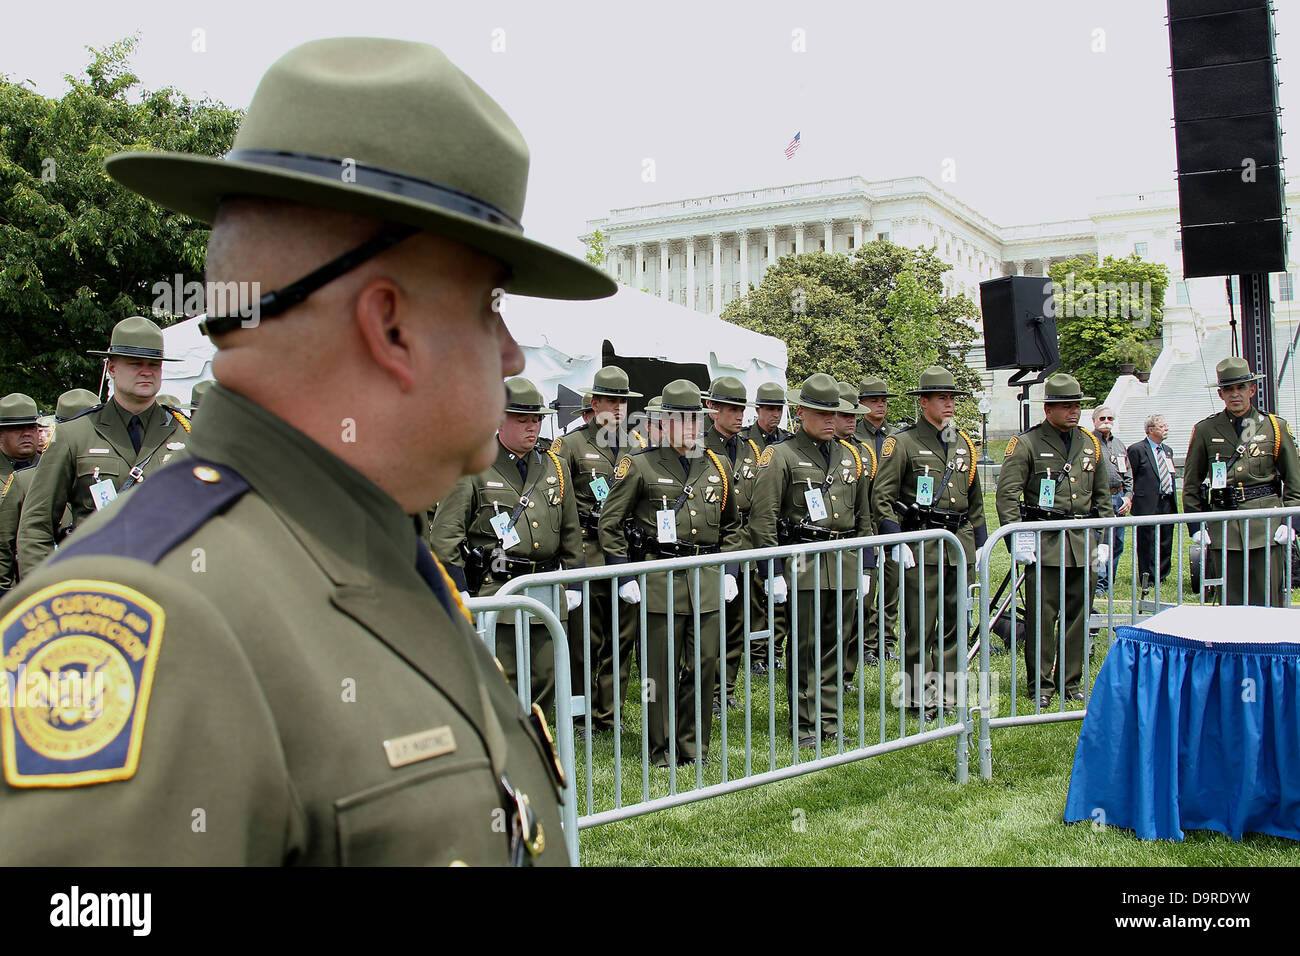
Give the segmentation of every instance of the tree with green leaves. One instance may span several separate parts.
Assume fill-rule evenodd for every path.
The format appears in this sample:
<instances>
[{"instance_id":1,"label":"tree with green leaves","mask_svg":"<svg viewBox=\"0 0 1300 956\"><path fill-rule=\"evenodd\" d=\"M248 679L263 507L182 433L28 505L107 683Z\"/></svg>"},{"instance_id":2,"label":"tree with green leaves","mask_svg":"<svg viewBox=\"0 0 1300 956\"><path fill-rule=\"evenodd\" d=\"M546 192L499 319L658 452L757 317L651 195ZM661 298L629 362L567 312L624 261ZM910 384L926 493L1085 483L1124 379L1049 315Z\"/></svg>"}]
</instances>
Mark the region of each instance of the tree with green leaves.
<instances>
[{"instance_id":1,"label":"tree with green leaves","mask_svg":"<svg viewBox=\"0 0 1300 956\"><path fill-rule=\"evenodd\" d=\"M101 363L85 351L106 346L114 324L125 317L144 313L166 326L175 316L154 314L155 283L173 284L175 275L202 282L208 227L163 209L115 184L104 171L104 159L118 151L153 149L219 155L229 150L242 114L212 100L194 101L170 88L151 91L141 89L129 63L139 39L137 34L101 49L90 48L91 61L81 76L65 75L69 90L58 98L43 97L27 85L0 74L0 248L0 392L25 391L50 410L58 394L71 387L98 388Z\"/></svg>"},{"instance_id":2,"label":"tree with green leaves","mask_svg":"<svg viewBox=\"0 0 1300 956\"><path fill-rule=\"evenodd\" d=\"M1100 266L1094 256L1084 256L1049 266L1062 369L1077 377L1085 392L1104 399L1118 377L1117 364L1133 361L1140 365L1158 355L1162 331L1164 297L1169 281L1169 270L1164 264L1143 262L1136 254L1120 259L1107 256Z\"/></svg>"},{"instance_id":3,"label":"tree with green leaves","mask_svg":"<svg viewBox=\"0 0 1300 956\"><path fill-rule=\"evenodd\" d=\"M792 388L817 371L857 385L864 375L880 375L899 393L915 387L922 369L937 364L951 369L959 386L975 392L980 388L979 374L964 363L976 335L977 307L967 296L944 296L943 273L951 268L926 248L909 249L883 239L866 243L850 255L817 252L784 256L768 269L757 289L725 306L721 317L741 326L782 339L788 346L788 381ZM956 415L963 428L979 420L973 400L961 401ZM914 415L913 403L907 398L891 402L890 419L897 420Z\"/></svg>"},{"instance_id":4,"label":"tree with green leaves","mask_svg":"<svg viewBox=\"0 0 1300 956\"><path fill-rule=\"evenodd\" d=\"M585 258L594 265L599 266L605 262L607 254L606 245L606 237L598 229L589 235L581 238L586 242L587 248Z\"/></svg>"}]
</instances>

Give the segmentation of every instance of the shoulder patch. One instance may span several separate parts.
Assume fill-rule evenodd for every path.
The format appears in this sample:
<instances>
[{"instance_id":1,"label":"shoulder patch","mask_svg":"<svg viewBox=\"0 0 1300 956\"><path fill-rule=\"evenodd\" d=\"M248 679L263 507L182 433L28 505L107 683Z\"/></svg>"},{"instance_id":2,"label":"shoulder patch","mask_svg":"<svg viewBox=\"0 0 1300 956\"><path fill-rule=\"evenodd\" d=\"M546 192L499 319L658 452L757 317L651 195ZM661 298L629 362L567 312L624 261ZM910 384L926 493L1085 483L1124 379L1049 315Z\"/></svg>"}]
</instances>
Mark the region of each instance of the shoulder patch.
<instances>
[{"instance_id":1,"label":"shoulder patch","mask_svg":"<svg viewBox=\"0 0 1300 956\"><path fill-rule=\"evenodd\" d=\"M891 435L884 440L881 449L881 458L888 458L892 456L897 444L896 438Z\"/></svg>"},{"instance_id":2,"label":"shoulder patch","mask_svg":"<svg viewBox=\"0 0 1300 956\"><path fill-rule=\"evenodd\" d=\"M619 461L614 471L613 476L616 481L624 479L629 473L632 467L632 462L630 457L624 455Z\"/></svg>"},{"instance_id":3,"label":"shoulder patch","mask_svg":"<svg viewBox=\"0 0 1300 956\"><path fill-rule=\"evenodd\" d=\"M759 467L767 467L770 463L774 455L774 443L766 447L759 456L758 461Z\"/></svg>"},{"instance_id":4,"label":"shoulder patch","mask_svg":"<svg viewBox=\"0 0 1300 956\"><path fill-rule=\"evenodd\" d=\"M1008 443L1004 455L1004 459L1009 458L1014 451L1018 444L1018 436L1013 436Z\"/></svg>"},{"instance_id":5,"label":"shoulder patch","mask_svg":"<svg viewBox=\"0 0 1300 956\"><path fill-rule=\"evenodd\" d=\"M0 651L4 658L4 680L0 682L0 738L6 782L15 787L71 787L131 778L137 770L147 708L166 618L162 607L139 591L111 581L66 580L40 590L10 610L0 622Z\"/></svg>"},{"instance_id":6,"label":"shoulder patch","mask_svg":"<svg viewBox=\"0 0 1300 956\"><path fill-rule=\"evenodd\" d=\"M562 452L563 444L563 436L558 436L550 441L549 451L558 454Z\"/></svg>"},{"instance_id":7,"label":"shoulder patch","mask_svg":"<svg viewBox=\"0 0 1300 956\"><path fill-rule=\"evenodd\" d=\"M2 501L7 495L13 483L16 473L12 471L6 479L2 490L0 488L0 501Z\"/></svg>"}]
</instances>

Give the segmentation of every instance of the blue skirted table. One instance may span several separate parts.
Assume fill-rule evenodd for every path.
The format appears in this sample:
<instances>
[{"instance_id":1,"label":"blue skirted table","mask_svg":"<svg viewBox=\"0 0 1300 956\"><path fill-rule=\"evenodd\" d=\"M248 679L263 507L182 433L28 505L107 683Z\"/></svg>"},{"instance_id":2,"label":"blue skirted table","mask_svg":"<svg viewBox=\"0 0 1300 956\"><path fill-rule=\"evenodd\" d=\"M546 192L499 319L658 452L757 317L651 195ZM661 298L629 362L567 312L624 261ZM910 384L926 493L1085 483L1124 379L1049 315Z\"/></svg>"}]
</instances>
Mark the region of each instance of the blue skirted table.
<instances>
[{"instance_id":1,"label":"blue skirted table","mask_svg":"<svg viewBox=\"0 0 1300 956\"><path fill-rule=\"evenodd\" d=\"M1121 626L1095 682L1076 750L1064 820L1091 821L1132 829L1140 838L1182 840L1186 829L1214 829L1238 841L1246 831L1300 839L1300 611L1257 607L1208 607L1184 605L1155 615L1140 626Z\"/></svg>"}]
</instances>

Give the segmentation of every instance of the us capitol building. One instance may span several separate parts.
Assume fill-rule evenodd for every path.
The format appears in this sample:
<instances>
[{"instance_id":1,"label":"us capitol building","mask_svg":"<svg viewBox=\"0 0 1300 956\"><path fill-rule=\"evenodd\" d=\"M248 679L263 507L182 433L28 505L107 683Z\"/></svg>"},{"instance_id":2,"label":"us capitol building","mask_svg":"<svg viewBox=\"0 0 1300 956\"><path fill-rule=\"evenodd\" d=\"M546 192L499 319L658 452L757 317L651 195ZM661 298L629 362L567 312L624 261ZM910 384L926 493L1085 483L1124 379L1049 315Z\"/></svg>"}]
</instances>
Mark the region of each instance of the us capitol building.
<instances>
[{"instance_id":1,"label":"us capitol building","mask_svg":"<svg viewBox=\"0 0 1300 956\"><path fill-rule=\"evenodd\" d=\"M923 177L873 181L854 176L609 210L604 218L588 220L587 242L597 230L605 236L606 269L613 279L695 310L714 314L760 282L767 267L786 254L821 251L850 254L865 242L882 238L907 247L929 246L952 269L944 275L945 295L965 294L979 306L979 282L1005 275L1046 276L1050 264L1082 255L1126 257L1136 252L1143 260L1168 265L1171 277L1164 304L1163 349L1147 384L1126 375L1107 398L1119 415L1119 436L1130 443L1142 437L1142 418L1156 410L1170 418L1172 444L1186 443L1193 423L1213 411L1213 365L1228 352L1229 311L1222 278L1183 279L1176 189L1100 197L1089 218L1000 226ZM1018 432L1017 390L1006 385L1009 372L985 372L982 336L968 354L968 363L981 373L990 404L989 435L996 438ZM1271 276L1279 372L1300 320L1293 312L1294 259L1288 256L1288 272ZM1279 413L1297 421L1294 364L1288 362L1280 389ZM1289 209L1300 209L1300 192L1287 192ZM1293 233L1300 215L1288 217Z\"/></svg>"}]
</instances>

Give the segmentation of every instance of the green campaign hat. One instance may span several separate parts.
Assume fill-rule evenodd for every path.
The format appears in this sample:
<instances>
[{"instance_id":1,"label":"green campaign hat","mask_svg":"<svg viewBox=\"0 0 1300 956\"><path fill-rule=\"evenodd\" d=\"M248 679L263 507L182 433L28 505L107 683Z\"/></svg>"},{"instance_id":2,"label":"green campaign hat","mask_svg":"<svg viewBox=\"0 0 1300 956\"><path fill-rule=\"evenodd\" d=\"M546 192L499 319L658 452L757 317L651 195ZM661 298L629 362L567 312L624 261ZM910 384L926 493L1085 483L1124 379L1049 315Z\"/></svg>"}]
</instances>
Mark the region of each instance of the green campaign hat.
<instances>
[{"instance_id":1,"label":"green campaign hat","mask_svg":"<svg viewBox=\"0 0 1300 956\"><path fill-rule=\"evenodd\" d=\"M156 399L157 404L170 409L179 409L183 407L178 397L167 393L156 395Z\"/></svg>"},{"instance_id":2,"label":"green campaign hat","mask_svg":"<svg viewBox=\"0 0 1300 956\"><path fill-rule=\"evenodd\" d=\"M786 393L786 399L794 404L820 411L853 413L857 404L850 404L841 399L838 384L833 377L825 373L815 373L807 378L800 390L791 390Z\"/></svg>"},{"instance_id":3,"label":"green campaign hat","mask_svg":"<svg viewBox=\"0 0 1300 956\"><path fill-rule=\"evenodd\" d=\"M710 386L709 393L703 397L707 400L722 404L734 405L743 407L752 404L747 401L746 391L743 383L739 378L732 376L723 376L713 380Z\"/></svg>"},{"instance_id":4,"label":"green campaign hat","mask_svg":"<svg viewBox=\"0 0 1300 956\"><path fill-rule=\"evenodd\" d=\"M971 393L957 387L952 372L939 366L930 366L921 373L916 389L910 390L905 394L914 395L923 395L933 393L951 393L964 396Z\"/></svg>"},{"instance_id":5,"label":"green campaign hat","mask_svg":"<svg viewBox=\"0 0 1300 956\"><path fill-rule=\"evenodd\" d=\"M550 408L545 405L541 392L531 381L522 377L514 377L505 382L507 400L506 413L552 415L557 414L556 410Z\"/></svg>"},{"instance_id":6,"label":"green campaign hat","mask_svg":"<svg viewBox=\"0 0 1300 956\"><path fill-rule=\"evenodd\" d=\"M1093 400L1091 396L1085 396L1077 379L1065 373L1056 373L1048 378L1044 386L1044 403L1080 402Z\"/></svg>"},{"instance_id":7,"label":"green campaign hat","mask_svg":"<svg viewBox=\"0 0 1300 956\"><path fill-rule=\"evenodd\" d=\"M840 398L845 403L853 406L853 414L858 415L862 415L866 414L868 410L862 405L858 403L858 396L857 391L849 382L839 382L838 385Z\"/></svg>"},{"instance_id":8,"label":"green campaign hat","mask_svg":"<svg viewBox=\"0 0 1300 956\"><path fill-rule=\"evenodd\" d=\"M858 393L858 398L875 397L897 397L898 393L889 392L887 383L880 376L866 376L861 381Z\"/></svg>"},{"instance_id":9,"label":"green campaign hat","mask_svg":"<svg viewBox=\"0 0 1300 956\"><path fill-rule=\"evenodd\" d=\"M770 382L758 385L755 402L755 406L786 406L786 389L780 383Z\"/></svg>"},{"instance_id":10,"label":"green campaign hat","mask_svg":"<svg viewBox=\"0 0 1300 956\"><path fill-rule=\"evenodd\" d=\"M74 388L64 392L59 396L56 406L56 422L66 421L99 404L98 395L84 388Z\"/></svg>"},{"instance_id":11,"label":"green campaign hat","mask_svg":"<svg viewBox=\"0 0 1300 956\"><path fill-rule=\"evenodd\" d=\"M649 399L645 407L645 412L651 412L658 411L662 405L662 395L658 395Z\"/></svg>"},{"instance_id":12,"label":"green campaign hat","mask_svg":"<svg viewBox=\"0 0 1300 956\"><path fill-rule=\"evenodd\" d=\"M122 320L115 325L111 335L110 344L108 350L89 350L88 354L101 355L111 357L132 357L154 359L164 361L182 361L177 358L166 358L163 353L163 337L161 328L145 316L134 316Z\"/></svg>"},{"instance_id":13,"label":"green campaign hat","mask_svg":"<svg viewBox=\"0 0 1300 956\"><path fill-rule=\"evenodd\" d=\"M706 415L707 411L703 406L699 387L693 382L687 379L677 379L665 386L660 397L661 401L654 411L661 416L668 414L689 414Z\"/></svg>"},{"instance_id":14,"label":"green campaign hat","mask_svg":"<svg viewBox=\"0 0 1300 956\"><path fill-rule=\"evenodd\" d=\"M11 393L0 399L0 427L6 427L28 425L36 425L40 413L36 403L31 397L21 393Z\"/></svg>"},{"instance_id":15,"label":"green campaign hat","mask_svg":"<svg viewBox=\"0 0 1300 956\"><path fill-rule=\"evenodd\" d=\"M592 388L583 394L589 398L595 395L620 398L642 397L642 393L629 390L629 377L623 369L613 365L603 367L595 374Z\"/></svg>"},{"instance_id":16,"label":"green campaign hat","mask_svg":"<svg viewBox=\"0 0 1300 956\"><path fill-rule=\"evenodd\" d=\"M196 410L205 394L216 384L214 380L209 379L200 382L193 386L191 393L191 399L188 407L191 411Z\"/></svg>"},{"instance_id":17,"label":"green campaign hat","mask_svg":"<svg viewBox=\"0 0 1300 956\"><path fill-rule=\"evenodd\" d=\"M1265 377L1261 374L1253 374L1247 361L1243 357L1232 356L1221 361L1216 365L1217 383L1211 387L1219 388L1225 386L1261 380Z\"/></svg>"},{"instance_id":18,"label":"green campaign hat","mask_svg":"<svg viewBox=\"0 0 1300 956\"><path fill-rule=\"evenodd\" d=\"M524 207L530 153L520 131L503 109L439 50L431 45L397 39L348 37L312 40L289 51L272 64L258 85L229 153L222 157L152 151L119 153L106 161L107 172L126 188L197 220L211 223L223 197L267 197L359 214L444 236L498 259L512 270L506 291L519 295L564 299L596 299L614 294L617 283L592 264L525 237L520 218Z\"/></svg>"}]
</instances>

